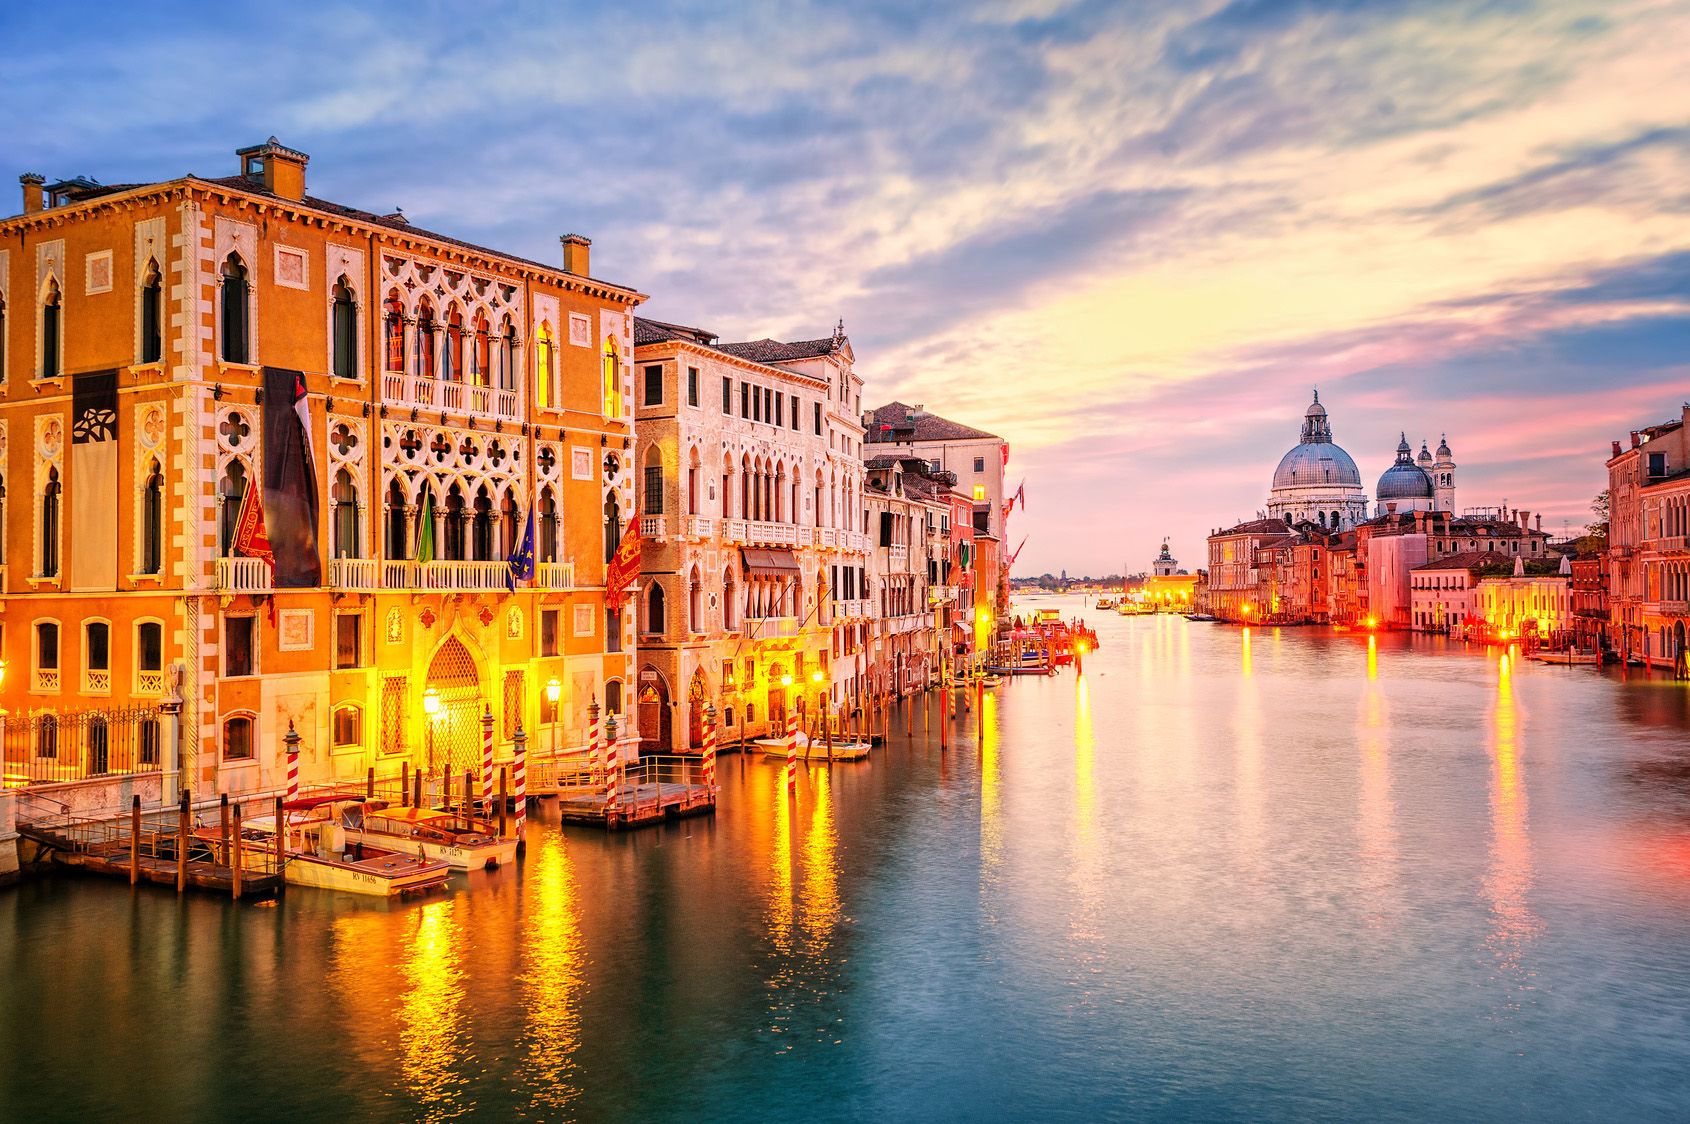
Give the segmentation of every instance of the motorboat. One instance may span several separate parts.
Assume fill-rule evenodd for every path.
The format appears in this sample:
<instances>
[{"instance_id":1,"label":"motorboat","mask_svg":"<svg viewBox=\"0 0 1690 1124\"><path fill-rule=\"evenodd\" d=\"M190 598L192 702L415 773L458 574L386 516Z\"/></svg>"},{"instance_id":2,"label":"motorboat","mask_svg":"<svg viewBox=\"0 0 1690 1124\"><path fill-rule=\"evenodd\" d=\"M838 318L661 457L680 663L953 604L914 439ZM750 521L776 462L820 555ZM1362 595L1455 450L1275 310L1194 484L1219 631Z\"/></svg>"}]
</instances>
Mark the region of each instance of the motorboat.
<instances>
[{"instance_id":1,"label":"motorboat","mask_svg":"<svg viewBox=\"0 0 1690 1124\"><path fill-rule=\"evenodd\" d=\"M995 674L987 674L981 678L981 686L987 690L995 689L1001 686L1003 681L1001 677Z\"/></svg>"},{"instance_id":2,"label":"motorboat","mask_svg":"<svg viewBox=\"0 0 1690 1124\"><path fill-rule=\"evenodd\" d=\"M823 760L858 760L868 757L872 747L869 741L840 738L833 740L831 750L824 740L814 740L802 731L796 734L799 758L806 761ZM785 737L756 739L754 743L769 757L785 758L788 754L788 742Z\"/></svg>"},{"instance_id":3,"label":"motorboat","mask_svg":"<svg viewBox=\"0 0 1690 1124\"><path fill-rule=\"evenodd\" d=\"M515 861L517 842L514 838L500 839L493 825L444 810L413 807L393 807L380 800L347 807L341 812L341 822L350 841L420 853L429 858L441 861L458 870L475 870L493 868Z\"/></svg>"},{"instance_id":4,"label":"motorboat","mask_svg":"<svg viewBox=\"0 0 1690 1124\"><path fill-rule=\"evenodd\" d=\"M445 885L451 869L446 862L396 848L351 840L340 818L346 808L366 802L362 795L328 794L295 799L282 804L284 880L290 884L383 897L425 892ZM256 845L273 845L277 826L274 815L255 817L243 824L242 839Z\"/></svg>"},{"instance_id":5,"label":"motorboat","mask_svg":"<svg viewBox=\"0 0 1690 1124\"><path fill-rule=\"evenodd\" d=\"M1593 652L1582 652L1572 649L1558 651L1552 650L1541 650L1531 654L1530 658L1547 664L1564 665L1594 665L1600 662L1599 656Z\"/></svg>"}]
</instances>

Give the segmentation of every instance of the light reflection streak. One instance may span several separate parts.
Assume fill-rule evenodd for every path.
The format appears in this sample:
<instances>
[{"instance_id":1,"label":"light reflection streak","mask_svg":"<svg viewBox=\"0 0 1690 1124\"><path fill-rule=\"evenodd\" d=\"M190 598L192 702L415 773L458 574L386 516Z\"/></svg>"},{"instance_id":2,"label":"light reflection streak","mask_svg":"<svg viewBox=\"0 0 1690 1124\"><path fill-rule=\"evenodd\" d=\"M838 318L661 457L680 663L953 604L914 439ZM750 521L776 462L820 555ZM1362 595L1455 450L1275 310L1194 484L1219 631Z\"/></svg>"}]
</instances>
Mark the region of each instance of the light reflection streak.
<instances>
[{"instance_id":1,"label":"light reflection streak","mask_svg":"<svg viewBox=\"0 0 1690 1124\"><path fill-rule=\"evenodd\" d=\"M524 882L533 889L533 898L526 903L522 947L525 968L519 981L525 1001L527 1057L523 1072L537 1107L563 1109L579 1095L575 1054L580 1044L581 1020L578 1001L584 981L584 951L578 911L579 896L573 868L562 839L554 836L538 847L531 847Z\"/></svg>"},{"instance_id":2,"label":"light reflection streak","mask_svg":"<svg viewBox=\"0 0 1690 1124\"><path fill-rule=\"evenodd\" d=\"M1357 726L1357 740L1360 751L1360 780L1359 831L1363 878L1372 901L1368 922L1374 926L1382 923L1390 887L1394 883L1397 859L1397 841L1394 823L1394 805L1390 784L1389 738L1389 706L1378 680L1377 639L1370 634L1367 649L1367 682L1361 695Z\"/></svg>"},{"instance_id":3,"label":"light reflection streak","mask_svg":"<svg viewBox=\"0 0 1690 1124\"><path fill-rule=\"evenodd\" d=\"M1000 731L996 721L985 725L979 752L981 794L980 809L981 878L983 891L995 880L1001 867L1003 844L1000 744ZM988 705L993 707L995 717L996 694L987 694Z\"/></svg>"},{"instance_id":4,"label":"light reflection streak","mask_svg":"<svg viewBox=\"0 0 1690 1124\"><path fill-rule=\"evenodd\" d=\"M1242 629L1243 676L1238 689L1234 725L1237 748L1237 773L1236 788L1239 812L1238 843L1246 858L1257 858L1260 850L1262 829L1262 717L1259 694L1259 686L1252 673L1251 630Z\"/></svg>"},{"instance_id":5,"label":"light reflection streak","mask_svg":"<svg viewBox=\"0 0 1690 1124\"><path fill-rule=\"evenodd\" d=\"M410 986L402 998L398 1014L401 1052L400 1074L413 1099L422 1108L424 1120L446 1120L462 1114L469 1108L456 1102L467 1085L467 1078L457 1070L463 1049L464 997L462 952L465 940L453 898L417 908L416 926L401 969Z\"/></svg>"},{"instance_id":6,"label":"light reflection streak","mask_svg":"<svg viewBox=\"0 0 1690 1124\"><path fill-rule=\"evenodd\" d=\"M1533 879L1526 796L1520 752L1520 725L1512 675L1512 652L1499 657L1497 687L1491 714L1491 771L1492 865L1484 884L1490 905L1492 929L1486 941L1503 975L1512 980L1519 991L1530 990L1533 973L1524 961L1524 950L1541 926L1528 901ZM1517 998L1509 1003L1510 1008L1518 1006Z\"/></svg>"},{"instance_id":7,"label":"light reflection streak","mask_svg":"<svg viewBox=\"0 0 1690 1124\"><path fill-rule=\"evenodd\" d=\"M1074 755L1074 858L1072 872L1076 907L1071 914L1070 925L1073 936L1094 942L1102 938L1099 920L1101 902L1100 891L1103 878L1097 819L1095 765L1095 735L1089 685L1083 678L1076 681Z\"/></svg>"},{"instance_id":8,"label":"light reflection streak","mask_svg":"<svg viewBox=\"0 0 1690 1124\"><path fill-rule=\"evenodd\" d=\"M842 916L839 882L838 847L830 767L822 765L807 770L807 818L799 838L799 819L805 809L785 792L782 770L777 770L773 807L776 826L772 843L767 918L771 961L767 982L770 1034L781 1036L777 1052L788 1053L798 1045L798 1034L814 1019L825 1019L825 1025L816 1027L816 1035L837 1042L833 976L836 972L830 951Z\"/></svg>"}]
</instances>

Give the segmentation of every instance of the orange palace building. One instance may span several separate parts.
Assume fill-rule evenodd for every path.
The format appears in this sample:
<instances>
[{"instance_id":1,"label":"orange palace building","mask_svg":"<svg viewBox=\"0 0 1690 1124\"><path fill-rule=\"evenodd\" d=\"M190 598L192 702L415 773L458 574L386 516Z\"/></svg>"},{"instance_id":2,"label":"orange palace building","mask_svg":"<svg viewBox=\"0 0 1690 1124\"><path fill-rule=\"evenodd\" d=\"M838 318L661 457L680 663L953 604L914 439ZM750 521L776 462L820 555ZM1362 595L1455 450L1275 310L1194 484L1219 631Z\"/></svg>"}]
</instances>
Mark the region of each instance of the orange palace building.
<instances>
[{"instance_id":1,"label":"orange palace building","mask_svg":"<svg viewBox=\"0 0 1690 1124\"><path fill-rule=\"evenodd\" d=\"M459 773L479 759L483 713L491 713L502 757L520 723L536 753L583 742L589 701L623 711L633 623L605 605L604 565L632 511L632 313L642 294L590 276L588 239L564 236L561 268L522 259L306 195L307 156L271 141L239 152L233 176L117 185L23 177L24 213L0 221L0 437L4 533L0 545L0 692L6 784L156 770L165 790L248 792L280 787L289 724L298 732L301 776L309 782L398 772L400 763ZM259 488L276 566L235 549L236 518L248 488ZM508 559L533 520L534 576L508 589Z\"/></svg>"}]
</instances>

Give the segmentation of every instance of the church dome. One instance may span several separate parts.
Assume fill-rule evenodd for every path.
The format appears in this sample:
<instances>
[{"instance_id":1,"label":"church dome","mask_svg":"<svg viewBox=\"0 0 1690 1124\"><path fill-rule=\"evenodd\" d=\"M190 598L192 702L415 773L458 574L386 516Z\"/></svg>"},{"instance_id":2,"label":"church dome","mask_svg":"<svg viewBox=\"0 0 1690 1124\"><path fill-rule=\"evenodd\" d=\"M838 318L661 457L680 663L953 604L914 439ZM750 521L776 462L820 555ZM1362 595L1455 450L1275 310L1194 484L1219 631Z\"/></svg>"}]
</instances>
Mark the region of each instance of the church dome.
<instances>
[{"instance_id":1,"label":"church dome","mask_svg":"<svg viewBox=\"0 0 1690 1124\"><path fill-rule=\"evenodd\" d=\"M1272 485L1274 489L1331 485L1362 486L1359 470L1347 452L1337 445L1328 442L1299 444L1284 455L1274 473Z\"/></svg>"},{"instance_id":2,"label":"church dome","mask_svg":"<svg viewBox=\"0 0 1690 1124\"><path fill-rule=\"evenodd\" d=\"M1395 462L1380 478L1376 492L1376 498L1380 503L1396 500L1414 500L1431 499L1434 494L1434 486L1431 478L1426 471L1414 462L1412 450L1404 435L1400 441Z\"/></svg>"}]
</instances>

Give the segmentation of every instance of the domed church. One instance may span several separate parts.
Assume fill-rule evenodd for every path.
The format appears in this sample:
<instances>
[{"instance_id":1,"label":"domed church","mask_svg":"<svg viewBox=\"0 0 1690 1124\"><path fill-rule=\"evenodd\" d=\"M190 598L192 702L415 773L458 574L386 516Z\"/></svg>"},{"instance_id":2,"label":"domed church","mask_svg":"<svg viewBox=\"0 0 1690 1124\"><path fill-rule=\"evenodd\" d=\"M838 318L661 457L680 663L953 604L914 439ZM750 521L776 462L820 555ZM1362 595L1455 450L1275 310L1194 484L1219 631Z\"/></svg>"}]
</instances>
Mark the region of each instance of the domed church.
<instances>
[{"instance_id":1,"label":"domed church","mask_svg":"<svg viewBox=\"0 0 1690 1124\"><path fill-rule=\"evenodd\" d=\"M1435 460L1424 442L1416 459L1404 433L1400 437L1395 461L1380 478L1376 491L1377 511L1380 515L1411 512L1454 511L1454 461L1446 439L1441 440Z\"/></svg>"},{"instance_id":2,"label":"domed church","mask_svg":"<svg viewBox=\"0 0 1690 1124\"><path fill-rule=\"evenodd\" d=\"M1293 524L1307 520L1337 530L1348 530L1367 518L1367 500L1356 464L1345 450L1333 442L1327 414L1316 393L1304 417L1299 444L1286 453L1275 470L1267 514Z\"/></svg>"}]
</instances>

